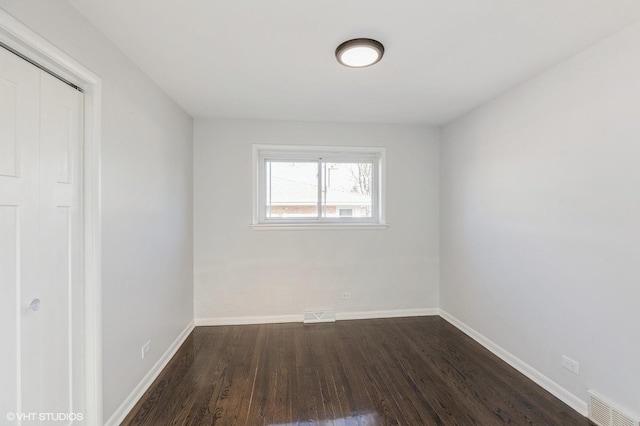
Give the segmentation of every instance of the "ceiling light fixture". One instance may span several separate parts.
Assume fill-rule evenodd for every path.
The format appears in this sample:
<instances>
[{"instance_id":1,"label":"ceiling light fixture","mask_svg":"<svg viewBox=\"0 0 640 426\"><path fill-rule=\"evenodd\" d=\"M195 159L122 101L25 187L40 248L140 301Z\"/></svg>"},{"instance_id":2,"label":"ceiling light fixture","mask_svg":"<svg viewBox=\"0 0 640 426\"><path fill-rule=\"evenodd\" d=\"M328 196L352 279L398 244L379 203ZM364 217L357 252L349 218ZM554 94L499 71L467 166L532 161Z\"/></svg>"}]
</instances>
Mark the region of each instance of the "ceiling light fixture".
<instances>
[{"instance_id":1,"label":"ceiling light fixture","mask_svg":"<svg viewBox=\"0 0 640 426\"><path fill-rule=\"evenodd\" d=\"M384 53L384 46L376 40L363 38L349 40L343 43L338 46L335 52L336 58L340 64L348 67L361 68L370 66L380 61Z\"/></svg>"}]
</instances>

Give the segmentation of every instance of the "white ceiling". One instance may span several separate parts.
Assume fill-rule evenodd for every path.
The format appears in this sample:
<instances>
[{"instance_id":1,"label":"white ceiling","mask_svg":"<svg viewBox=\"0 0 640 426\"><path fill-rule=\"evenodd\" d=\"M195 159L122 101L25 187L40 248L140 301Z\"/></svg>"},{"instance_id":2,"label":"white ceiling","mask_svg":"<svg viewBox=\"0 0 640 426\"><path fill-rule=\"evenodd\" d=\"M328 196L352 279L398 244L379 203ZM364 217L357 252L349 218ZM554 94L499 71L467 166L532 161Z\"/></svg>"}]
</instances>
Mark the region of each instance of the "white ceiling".
<instances>
[{"instance_id":1,"label":"white ceiling","mask_svg":"<svg viewBox=\"0 0 640 426\"><path fill-rule=\"evenodd\" d=\"M442 124L483 103L553 65L640 19L640 0L235 0L68 0L76 7L193 117L251 118L314 121L350 121ZM375 38L385 45L385 56L378 65L363 69L351 69L340 66L334 58L335 47L343 41L359 37Z\"/></svg>"}]
</instances>

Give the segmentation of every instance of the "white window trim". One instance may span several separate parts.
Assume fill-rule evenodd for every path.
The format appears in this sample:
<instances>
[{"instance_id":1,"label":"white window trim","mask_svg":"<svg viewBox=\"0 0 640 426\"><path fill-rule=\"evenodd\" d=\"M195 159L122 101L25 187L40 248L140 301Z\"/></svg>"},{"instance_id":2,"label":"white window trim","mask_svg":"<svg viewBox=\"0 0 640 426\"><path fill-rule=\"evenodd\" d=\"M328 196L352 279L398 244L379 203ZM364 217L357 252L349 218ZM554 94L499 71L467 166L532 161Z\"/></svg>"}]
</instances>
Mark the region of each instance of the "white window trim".
<instances>
[{"instance_id":1,"label":"white window trim","mask_svg":"<svg viewBox=\"0 0 640 426\"><path fill-rule=\"evenodd\" d=\"M253 144L252 149L252 219L251 228L257 230L307 230L330 229L386 229L388 225L386 221L386 149L381 147L310 146L288 145L275 145ZM379 164L376 171L377 191L373 196L373 205L378 207L373 220L359 220L355 218L347 220L340 218L324 219L320 221L311 221L307 219L279 219L265 220L261 211L262 201L261 175L264 171L263 165L265 157L272 155L278 158L307 159L317 158L321 154L324 158L328 156L335 158L346 157L350 159L357 158L358 154L369 160L375 156Z\"/></svg>"}]
</instances>

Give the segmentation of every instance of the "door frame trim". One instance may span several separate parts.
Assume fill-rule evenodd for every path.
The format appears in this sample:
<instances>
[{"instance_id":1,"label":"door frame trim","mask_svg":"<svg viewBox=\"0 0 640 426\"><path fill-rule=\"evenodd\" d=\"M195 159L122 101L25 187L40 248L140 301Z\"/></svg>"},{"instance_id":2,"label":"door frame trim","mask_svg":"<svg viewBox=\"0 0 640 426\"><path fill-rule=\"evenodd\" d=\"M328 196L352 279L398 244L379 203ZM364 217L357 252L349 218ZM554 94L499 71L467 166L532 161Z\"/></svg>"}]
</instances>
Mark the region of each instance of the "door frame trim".
<instances>
[{"instance_id":1,"label":"door frame trim","mask_svg":"<svg viewBox=\"0 0 640 426\"><path fill-rule=\"evenodd\" d=\"M83 338L85 362L84 390L85 394L84 420L86 424L103 425L102 331L101 234L101 133L102 79L81 64L12 16L0 7L0 41L6 45L39 64L75 84L84 91L83 144L83 156L82 160L83 174L83 248L82 252L83 262L82 268L84 287L84 334Z\"/></svg>"}]
</instances>

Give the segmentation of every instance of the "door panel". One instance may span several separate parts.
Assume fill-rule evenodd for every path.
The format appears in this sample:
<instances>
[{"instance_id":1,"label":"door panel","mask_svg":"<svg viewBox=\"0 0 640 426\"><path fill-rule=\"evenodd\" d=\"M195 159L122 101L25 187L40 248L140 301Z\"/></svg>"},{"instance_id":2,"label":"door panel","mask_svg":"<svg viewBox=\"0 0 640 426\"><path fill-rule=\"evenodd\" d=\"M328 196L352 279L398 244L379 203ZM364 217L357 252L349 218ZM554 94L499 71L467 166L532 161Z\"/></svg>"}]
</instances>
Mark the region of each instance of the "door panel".
<instances>
[{"instance_id":1,"label":"door panel","mask_svg":"<svg viewBox=\"0 0 640 426\"><path fill-rule=\"evenodd\" d=\"M0 206L0 287L2 294L0 301L0 328L0 339L5 349L1 351L0 370L0 414L13 412L18 405L18 400L16 390L18 386L18 347L19 337L17 328L10 325L15 324L18 318L19 272L19 236L20 232L19 219L19 206Z\"/></svg>"},{"instance_id":2,"label":"door panel","mask_svg":"<svg viewBox=\"0 0 640 426\"><path fill-rule=\"evenodd\" d=\"M0 179L4 176L17 177L25 181L38 182L38 165L32 161L38 156L39 121L40 70L17 57L12 53L0 48ZM4 181L3 186L8 182Z\"/></svg>"},{"instance_id":3,"label":"door panel","mask_svg":"<svg viewBox=\"0 0 640 426\"><path fill-rule=\"evenodd\" d=\"M40 165L40 214L41 246L40 268L42 276L38 290L42 295L42 301L40 331L42 335L41 343L46 354L39 361L41 366L40 401L41 411L71 413L83 405L74 384L74 377L82 374L82 347L76 336L82 336L77 327L81 322L80 310L82 293L81 272L81 256L80 177L80 167L82 131L82 93L43 72L41 76ZM29 396L23 392L25 400Z\"/></svg>"},{"instance_id":4,"label":"door panel","mask_svg":"<svg viewBox=\"0 0 640 426\"><path fill-rule=\"evenodd\" d=\"M0 150L4 158L0 162L0 310L0 318L7 327L2 327L2 338L15 345L4 345L0 350L1 409L5 412L32 413L78 413L83 411L83 352L81 247L82 237L81 194L82 122L83 94L0 47ZM42 422L38 419L25 418L22 425L70 424L55 417ZM35 310L31 304L36 299L41 301Z\"/></svg>"},{"instance_id":5,"label":"door panel","mask_svg":"<svg viewBox=\"0 0 640 426\"><path fill-rule=\"evenodd\" d=\"M1 329L3 343L0 347L0 377L12 386L0 386L0 403L3 413L24 411L21 390L24 384L21 365L36 360L32 355L24 355L21 330L29 302L25 303L29 290L38 279L39 236L38 232L39 176L38 156L39 142L39 117L40 71L11 53L0 48L0 285L0 292L2 325Z\"/></svg>"},{"instance_id":6,"label":"door panel","mask_svg":"<svg viewBox=\"0 0 640 426\"><path fill-rule=\"evenodd\" d=\"M70 169L72 164L71 158L73 141L71 136L72 132L71 126L73 122L73 111L64 105L58 104L53 104L48 111L50 115L48 122L48 126L46 136L53 155L51 159L57 166L57 182L62 183L71 183L70 177L71 173ZM43 95L46 90L43 86Z\"/></svg>"},{"instance_id":7,"label":"door panel","mask_svg":"<svg viewBox=\"0 0 640 426\"><path fill-rule=\"evenodd\" d=\"M0 78L0 175L9 176L17 176L18 172L18 145L16 124L17 111L18 107L17 102L18 89L15 83Z\"/></svg>"},{"instance_id":8,"label":"door panel","mask_svg":"<svg viewBox=\"0 0 640 426\"><path fill-rule=\"evenodd\" d=\"M54 210L54 217L50 218L48 238L44 246L45 261L50 268L42 271L46 274L46 288L41 289L43 303L40 314L42 318L43 346L47 355L41 359L41 365L44 372L41 376L40 389L42 405L41 410L45 412L72 412L73 405L71 401L72 391L71 383L73 359L71 325L71 296L73 289L73 283L70 276L71 253L72 249L70 242L71 226L71 207L59 207Z\"/></svg>"}]
</instances>

